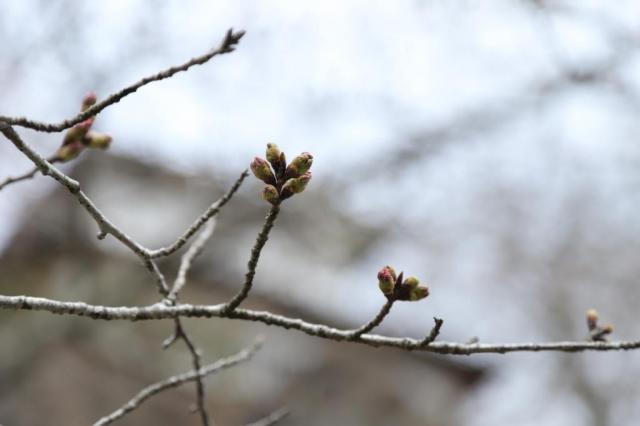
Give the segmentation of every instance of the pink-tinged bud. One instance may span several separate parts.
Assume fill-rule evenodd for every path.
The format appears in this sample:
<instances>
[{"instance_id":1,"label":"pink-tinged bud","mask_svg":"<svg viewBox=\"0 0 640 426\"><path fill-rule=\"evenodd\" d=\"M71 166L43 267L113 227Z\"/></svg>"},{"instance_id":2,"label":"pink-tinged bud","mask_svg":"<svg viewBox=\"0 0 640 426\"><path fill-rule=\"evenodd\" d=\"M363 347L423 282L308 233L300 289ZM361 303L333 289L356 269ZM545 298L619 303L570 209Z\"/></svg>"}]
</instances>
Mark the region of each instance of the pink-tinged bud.
<instances>
[{"instance_id":1,"label":"pink-tinged bud","mask_svg":"<svg viewBox=\"0 0 640 426\"><path fill-rule=\"evenodd\" d=\"M303 153L294 158L287 168L286 167L285 177L290 178L296 178L300 176L309 170L312 164L313 160L313 156L307 152L303 152Z\"/></svg>"},{"instance_id":2,"label":"pink-tinged bud","mask_svg":"<svg viewBox=\"0 0 640 426\"><path fill-rule=\"evenodd\" d=\"M311 179L311 172L307 172L301 176L297 178L292 178L287 180L283 186L281 192L281 198L286 199L290 197L295 194L302 193Z\"/></svg>"},{"instance_id":3,"label":"pink-tinged bud","mask_svg":"<svg viewBox=\"0 0 640 426\"><path fill-rule=\"evenodd\" d=\"M418 286L419 282L418 278L414 276L409 276L411 277L406 278L403 284L411 288L414 288Z\"/></svg>"},{"instance_id":4,"label":"pink-tinged bud","mask_svg":"<svg viewBox=\"0 0 640 426\"><path fill-rule=\"evenodd\" d=\"M429 291L427 287L425 286L418 286L411 289L409 293L409 300L411 301L415 301L420 300L425 298L429 295Z\"/></svg>"},{"instance_id":5,"label":"pink-tinged bud","mask_svg":"<svg viewBox=\"0 0 640 426\"><path fill-rule=\"evenodd\" d=\"M586 316L587 324L590 331L594 330L597 326L598 318L598 313L595 309L591 309L587 311Z\"/></svg>"},{"instance_id":6,"label":"pink-tinged bud","mask_svg":"<svg viewBox=\"0 0 640 426\"><path fill-rule=\"evenodd\" d=\"M396 281L395 272L390 266L385 266L379 271L377 276L379 281L378 285L383 294L387 296L391 296L393 294Z\"/></svg>"},{"instance_id":7,"label":"pink-tinged bud","mask_svg":"<svg viewBox=\"0 0 640 426\"><path fill-rule=\"evenodd\" d=\"M66 162L71 160L77 157L82 151L86 147L79 141L74 142L62 146L57 150L56 156L60 162Z\"/></svg>"},{"instance_id":8,"label":"pink-tinged bud","mask_svg":"<svg viewBox=\"0 0 640 426\"><path fill-rule=\"evenodd\" d=\"M83 139L86 135L94 122L94 118L92 117L77 124L68 130L65 134L62 145L63 146L83 141Z\"/></svg>"},{"instance_id":9,"label":"pink-tinged bud","mask_svg":"<svg viewBox=\"0 0 640 426\"><path fill-rule=\"evenodd\" d=\"M262 194L262 198L270 203L276 206L279 202L279 196L278 191L275 186L271 185L267 185L263 190Z\"/></svg>"},{"instance_id":10,"label":"pink-tinged bud","mask_svg":"<svg viewBox=\"0 0 640 426\"><path fill-rule=\"evenodd\" d=\"M277 176L278 175L284 172L286 165L286 161L284 155L276 144L268 143L266 153L266 158L273 168Z\"/></svg>"},{"instance_id":11,"label":"pink-tinged bud","mask_svg":"<svg viewBox=\"0 0 640 426\"><path fill-rule=\"evenodd\" d=\"M96 94L93 92L88 92L83 98L81 107L81 111L83 112L95 104L97 100Z\"/></svg>"},{"instance_id":12,"label":"pink-tinged bud","mask_svg":"<svg viewBox=\"0 0 640 426\"><path fill-rule=\"evenodd\" d=\"M83 141L89 148L105 150L108 149L112 141L112 137L110 135L94 132L88 132Z\"/></svg>"},{"instance_id":13,"label":"pink-tinged bud","mask_svg":"<svg viewBox=\"0 0 640 426\"><path fill-rule=\"evenodd\" d=\"M250 165L251 170L257 178L270 185L275 185L276 180L270 167L268 163L263 159L256 156Z\"/></svg>"}]
</instances>

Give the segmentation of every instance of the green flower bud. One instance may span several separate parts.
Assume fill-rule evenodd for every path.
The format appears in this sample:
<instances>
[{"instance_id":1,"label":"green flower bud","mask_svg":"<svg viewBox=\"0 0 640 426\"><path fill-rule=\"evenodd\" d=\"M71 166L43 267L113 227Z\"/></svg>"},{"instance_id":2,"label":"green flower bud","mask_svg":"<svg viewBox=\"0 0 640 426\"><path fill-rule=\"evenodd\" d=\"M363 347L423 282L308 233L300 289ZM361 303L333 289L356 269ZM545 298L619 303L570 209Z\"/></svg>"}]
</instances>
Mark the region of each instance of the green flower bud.
<instances>
[{"instance_id":1,"label":"green flower bud","mask_svg":"<svg viewBox=\"0 0 640 426\"><path fill-rule=\"evenodd\" d=\"M64 137L62 145L66 145L77 142L81 142L90 129L95 119L92 117L75 125L67 131Z\"/></svg>"},{"instance_id":2,"label":"green flower bud","mask_svg":"<svg viewBox=\"0 0 640 426\"><path fill-rule=\"evenodd\" d=\"M255 157L250 166L252 171L257 178L270 185L275 185L276 180L270 167L268 162L261 158Z\"/></svg>"},{"instance_id":3,"label":"green flower bud","mask_svg":"<svg viewBox=\"0 0 640 426\"><path fill-rule=\"evenodd\" d=\"M396 281L395 272L390 266L385 266L379 271L377 276L379 281L378 285L383 294L387 296L391 296L393 294Z\"/></svg>"},{"instance_id":4,"label":"green flower bud","mask_svg":"<svg viewBox=\"0 0 640 426\"><path fill-rule=\"evenodd\" d=\"M418 278L414 276L410 276L405 280L403 284L411 288L417 287L419 283L419 282Z\"/></svg>"},{"instance_id":5,"label":"green flower bud","mask_svg":"<svg viewBox=\"0 0 640 426\"><path fill-rule=\"evenodd\" d=\"M284 155L276 144L269 143L267 144L266 157L267 161L270 163L277 175L285 169L286 163Z\"/></svg>"},{"instance_id":6,"label":"green flower bud","mask_svg":"<svg viewBox=\"0 0 640 426\"><path fill-rule=\"evenodd\" d=\"M429 295L429 291L427 287L425 286L417 286L413 288L412 287L409 293L409 300L411 301L415 301L420 300L427 297Z\"/></svg>"},{"instance_id":7,"label":"green flower bud","mask_svg":"<svg viewBox=\"0 0 640 426\"><path fill-rule=\"evenodd\" d=\"M596 329L598 320L598 313L595 309L591 309L587 311L586 316L588 328L591 331Z\"/></svg>"},{"instance_id":8,"label":"green flower bud","mask_svg":"<svg viewBox=\"0 0 640 426\"><path fill-rule=\"evenodd\" d=\"M93 92L88 92L83 98L81 107L81 111L83 112L85 111L96 103L97 99L96 94Z\"/></svg>"},{"instance_id":9,"label":"green flower bud","mask_svg":"<svg viewBox=\"0 0 640 426\"><path fill-rule=\"evenodd\" d=\"M288 179L282 187L281 194L281 198L284 199L288 198L295 194L300 193L305 189L308 183L311 179L311 172L306 172L301 177Z\"/></svg>"},{"instance_id":10,"label":"green flower bud","mask_svg":"<svg viewBox=\"0 0 640 426\"><path fill-rule=\"evenodd\" d=\"M275 205L279 202L280 198L278 192L278 191L275 186L271 185L267 185L263 190L262 194L262 198L272 204Z\"/></svg>"},{"instance_id":11,"label":"green flower bud","mask_svg":"<svg viewBox=\"0 0 640 426\"><path fill-rule=\"evenodd\" d=\"M286 167L285 177L290 178L296 178L302 175L309 170L312 164L313 160L313 156L307 152L303 152L303 153L294 158L287 168Z\"/></svg>"},{"instance_id":12,"label":"green flower bud","mask_svg":"<svg viewBox=\"0 0 640 426\"><path fill-rule=\"evenodd\" d=\"M77 157L82 151L85 147L82 142L78 141L69 143L60 147L56 154L57 159L61 162L66 162L71 160Z\"/></svg>"},{"instance_id":13,"label":"green flower bud","mask_svg":"<svg viewBox=\"0 0 640 426\"><path fill-rule=\"evenodd\" d=\"M83 141L89 148L105 150L111 145L112 137L106 134L98 133L89 131Z\"/></svg>"}]
</instances>

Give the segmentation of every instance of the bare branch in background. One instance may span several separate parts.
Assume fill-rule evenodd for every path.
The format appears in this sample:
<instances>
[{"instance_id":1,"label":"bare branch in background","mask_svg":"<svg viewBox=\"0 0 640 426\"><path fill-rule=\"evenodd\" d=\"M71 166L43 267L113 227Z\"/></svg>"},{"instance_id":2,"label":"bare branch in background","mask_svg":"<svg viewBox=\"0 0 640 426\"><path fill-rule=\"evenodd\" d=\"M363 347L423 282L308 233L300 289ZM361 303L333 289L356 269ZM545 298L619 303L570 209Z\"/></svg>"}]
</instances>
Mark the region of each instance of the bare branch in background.
<instances>
[{"instance_id":1,"label":"bare branch in background","mask_svg":"<svg viewBox=\"0 0 640 426\"><path fill-rule=\"evenodd\" d=\"M277 410L265 417L255 422L245 425L248 426L271 426L277 424L281 420L282 420L290 414L289 410L285 407Z\"/></svg>"},{"instance_id":2,"label":"bare branch in background","mask_svg":"<svg viewBox=\"0 0 640 426\"><path fill-rule=\"evenodd\" d=\"M131 85L109 96L104 100L96 104L73 118L54 124L44 123L30 120L24 117L15 118L4 116L0 116L0 129L6 124L29 128L43 132L59 132L71 127L99 113L106 108L118 102L128 95L135 92L142 87L153 82L167 79L180 72L184 72L196 65L202 65L216 56L233 52L236 46L244 35L246 31L233 31L233 29L229 29L224 38L218 47L203 55L191 59L183 64L171 67L154 75L146 77Z\"/></svg>"},{"instance_id":3,"label":"bare branch in background","mask_svg":"<svg viewBox=\"0 0 640 426\"><path fill-rule=\"evenodd\" d=\"M148 257L153 258L168 256L183 247L194 234L210 219L215 216L226 203L230 200L241 185L244 180L248 175L248 171L244 170L226 194L216 201L199 217L194 222L174 243L169 246L152 250L148 250Z\"/></svg>"},{"instance_id":4,"label":"bare branch in background","mask_svg":"<svg viewBox=\"0 0 640 426\"><path fill-rule=\"evenodd\" d=\"M102 426L110 424L132 411L136 409L147 399L165 390L177 387L187 382L202 378L234 366L242 362L250 360L263 344L262 339L258 339L255 343L235 355L221 359L198 370L189 372L171 377L161 382L156 383L145 388L120 408L109 415L98 420L93 426Z\"/></svg>"}]
</instances>

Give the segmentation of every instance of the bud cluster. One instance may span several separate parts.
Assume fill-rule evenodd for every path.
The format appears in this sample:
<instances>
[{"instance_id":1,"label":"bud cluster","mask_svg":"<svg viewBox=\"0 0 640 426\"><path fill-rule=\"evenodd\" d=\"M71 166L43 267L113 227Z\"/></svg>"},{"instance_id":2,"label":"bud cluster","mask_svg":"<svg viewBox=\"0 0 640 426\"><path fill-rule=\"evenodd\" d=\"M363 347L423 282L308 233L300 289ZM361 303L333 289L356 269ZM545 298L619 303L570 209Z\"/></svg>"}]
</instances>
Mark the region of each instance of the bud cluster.
<instances>
[{"instance_id":1,"label":"bud cluster","mask_svg":"<svg viewBox=\"0 0 640 426\"><path fill-rule=\"evenodd\" d=\"M601 327L598 323L599 316L597 311L593 309L587 310L586 317L587 325L589 330L590 336L589 336L592 341L598 341L607 342L607 336L613 332L613 326L610 324Z\"/></svg>"},{"instance_id":2,"label":"bud cluster","mask_svg":"<svg viewBox=\"0 0 640 426\"><path fill-rule=\"evenodd\" d=\"M429 295L428 287L420 284L419 280L415 276L411 276L403 280L403 271L397 276L393 267L386 265L378 273L378 284L381 291L387 298L400 301L416 301L425 298Z\"/></svg>"},{"instance_id":3,"label":"bud cluster","mask_svg":"<svg viewBox=\"0 0 640 426\"><path fill-rule=\"evenodd\" d=\"M69 129L65 134L62 144L58 150L55 157L59 162L66 162L75 158L86 148L106 150L110 146L112 139L109 135L92 131L91 129L96 117L92 116ZM95 104L97 100L96 96L93 92L89 92L84 97L81 104L81 112L85 111Z\"/></svg>"},{"instance_id":4,"label":"bud cluster","mask_svg":"<svg viewBox=\"0 0 640 426\"><path fill-rule=\"evenodd\" d=\"M266 160L256 156L251 163L250 167L254 175L266 184L262 194L263 199L274 205L276 205L295 194L302 193L311 179L311 173L309 170L313 161L313 157L309 152L305 152L295 157L287 166L285 154L280 150L276 144L268 143L266 151Z\"/></svg>"}]
</instances>

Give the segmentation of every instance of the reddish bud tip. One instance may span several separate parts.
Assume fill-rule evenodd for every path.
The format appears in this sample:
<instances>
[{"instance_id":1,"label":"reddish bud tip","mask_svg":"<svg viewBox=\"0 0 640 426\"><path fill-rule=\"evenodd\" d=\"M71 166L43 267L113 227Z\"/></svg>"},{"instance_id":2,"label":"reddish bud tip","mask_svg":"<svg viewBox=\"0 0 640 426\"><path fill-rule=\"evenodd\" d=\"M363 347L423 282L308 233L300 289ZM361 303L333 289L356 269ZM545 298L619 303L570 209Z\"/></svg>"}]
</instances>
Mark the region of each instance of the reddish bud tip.
<instances>
[{"instance_id":1,"label":"reddish bud tip","mask_svg":"<svg viewBox=\"0 0 640 426\"><path fill-rule=\"evenodd\" d=\"M257 178L270 185L275 185L276 180L270 167L268 163L263 159L259 157L255 157L253 161L251 162L250 167L253 173Z\"/></svg>"}]
</instances>

